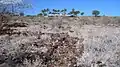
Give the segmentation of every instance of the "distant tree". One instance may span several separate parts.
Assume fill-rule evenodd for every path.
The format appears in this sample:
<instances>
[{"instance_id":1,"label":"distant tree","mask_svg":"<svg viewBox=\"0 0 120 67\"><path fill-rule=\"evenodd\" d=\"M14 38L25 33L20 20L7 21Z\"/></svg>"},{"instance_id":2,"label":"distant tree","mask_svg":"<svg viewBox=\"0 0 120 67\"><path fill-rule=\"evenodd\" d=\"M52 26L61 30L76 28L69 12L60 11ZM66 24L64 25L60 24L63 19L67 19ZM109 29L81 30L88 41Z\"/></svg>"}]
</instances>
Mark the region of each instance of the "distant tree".
<instances>
[{"instance_id":1,"label":"distant tree","mask_svg":"<svg viewBox=\"0 0 120 67\"><path fill-rule=\"evenodd\" d=\"M51 9L47 8L40 11L42 12L37 15L39 16L49 16L50 10Z\"/></svg>"},{"instance_id":2,"label":"distant tree","mask_svg":"<svg viewBox=\"0 0 120 67\"><path fill-rule=\"evenodd\" d=\"M67 14L73 17L75 12L75 11L74 7L72 10L73 11L71 11Z\"/></svg>"},{"instance_id":3,"label":"distant tree","mask_svg":"<svg viewBox=\"0 0 120 67\"><path fill-rule=\"evenodd\" d=\"M53 16L54 15L56 14L56 10L54 8L52 11Z\"/></svg>"},{"instance_id":4,"label":"distant tree","mask_svg":"<svg viewBox=\"0 0 120 67\"><path fill-rule=\"evenodd\" d=\"M36 16L44 16L42 15L44 14L40 13Z\"/></svg>"},{"instance_id":5,"label":"distant tree","mask_svg":"<svg viewBox=\"0 0 120 67\"><path fill-rule=\"evenodd\" d=\"M81 12L82 17L84 14L84 12Z\"/></svg>"},{"instance_id":6,"label":"distant tree","mask_svg":"<svg viewBox=\"0 0 120 67\"><path fill-rule=\"evenodd\" d=\"M26 15L26 17L31 17L31 15Z\"/></svg>"},{"instance_id":7,"label":"distant tree","mask_svg":"<svg viewBox=\"0 0 120 67\"><path fill-rule=\"evenodd\" d=\"M0 13L4 14L2 13L7 14L11 14L9 15L17 14L23 12L23 9L30 8L31 8L31 5L26 3L25 0L0 0Z\"/></svg>"},{"instance_id":8,"label":"distant tree","mask_svg":"<svg viewBox=\"0 0 120 67\"><path fill-rule=\"evenodd\" d=\"M47 13L44 13L44 16L47 16Z\"/></svg>"},{"instance_id":9,"label":"distant tree","mask_svg":"<svg viewBox=\"0 0 120 67\"><path fill-rule=\"evenodd\" d=\"M47 8L46 11L49 12L50 10L51 9Z\"/></svg>"},{"instance_id":10,"label":"distant tree","mask_svg":"<svg viewBox=\"0 0 120 67\"><path fill-rule=\"evenodd\" d=\"M0 34L4 29L4 27L9 30L11 29L8 25L7 27L6 24L8 24L10 21L12 16L16 16L14 15L21 13L19 12L23 12L23 8L25 11L25 8L30 8L28 7L29 5L24 2L26 0L0 0ZM8 34L9 36L9 44L11 44L10 38L11 34L11 32L9 31L5 34ZM22 15L23 15L23 14L22 13ZM4 32L5 32L5 31L4 30Z\"/></svg>"},{"instance_id":11,"label":"distant tree","mask_svg":"<svg viewBox=\"0 0 120 67\"><path fill-rule=\"evenodd\" d=\"M80 15L80 11L76 11L73 7L72 11L71 11L67 14L73 16L71 17L78 16L79 13Z\"/></svg>"},{"instance_id":12,"label":"distant tree","mask_svg":"<svg viewBox=\"0 0 120 67\"><path fill-rule=\"evenodd\" d=\"M46 16L46 9L42 9L44 10L41 10L41 12L39 16L42 14L42 16Z\"/></svg>"},{"instance_id":13,"label":"distant tree","mask_svg":"<svg viewBox=\"0 0 120 67\"><path fill-rule=\"evenodd\" d=\"M73 14L75 11L74 7L72 10Z\"/></svg>"},{"instance_id":14,"label":"distant tree","mask_svg":"<svg viewBox=\"0 0 120 67\"><path fill-rule=\"evenodd\" d=\"M50 10L48 14L51 15L52 13Z\"/></svg>"},{"instance_id":15,"label":"distant tree","mask_svg":"<svg viewBox=\"0 0 120 67\"><path fill-rule=\"evenodd\" d=\"M53 10L52 14L54 15L58 14L59 15L60 14L60 10L58 9L53 9L52 12Z\"/></svg>"},{"instance_id":16,"label":"distant tree","mask_svg":"<svg viewBox=\"0 0 120 67\"><path fill-rule=\"evenodd\" d=\"M52 10L55 14L56 10L55 9Z\"/></svg>"},{"instance_id":17,"label":"distant tree","mask_svg":"<svg viewBox=\"0 0 120 67\"><path fill-rule=\"evenodd\" d=\"M48 8L45 10L48 16L49 16L50 9Z\"/></svg>"},{"instance_id":18,"label":"distant tree","mask_svg":"<svg viewBox=\"0 0 120 67\"><path fill-rule=\"evenodd\" d=\"M49 12L49 14L52 14L52 12Z\"/></svg>"},{"instance_id":19,"label":"distant tree","mask_svg":"<svg viewBox=\"0 0 120 67\"><path fill-rule=\"evenodd\" d=\"M22 12L18 14L21 16L24 16L24 13Z\"/></svg>"},{"instance_id":20,"label":"distant tree","mask_svg":"<svg viewBox=\"0 0 120 67\"><path fill-rule=\"evenodd\" d=\"M56 14L60 14L60 10L58 8L56 11Z\"/></svg>"},{"instance_id":21,"label":"distant tree","mask_svg":"<svg viewBox=\"0 0 120 67\"><path fill-rule=\"evenodd\" d=\"M92 16L93 14L96 18L100 13L101 12L97 10L93 10L92 12Z\"/></svg>"},{"instance_id":22,"label":"distant tree","mask_svg":"<svg viewBox=\"0 0 120 67\"><path fill-rule=\"evenodd\" d=\"M46 11L42 10L40 11L43 13Z\"/></svg>"},{"instance_id":23,"label":"distant tree","mask_svg":"<svg viewBox=\"0 0 120 67\"><path fill-rule=\"evenodd\" d=\"M79 13L80 15L80 11L75 11L74 14L76 17Z\"/></svg>"},{"instance_id":24,"label":"distant tree","mask_svg":"<svg viewBox=\"0 0 120 67\"><path fill-rule=\"evenodd\" d=\"M65 13L67 10L65 7L64 9Z\"/></svg>"},{"instance_id":25,"label":"distant tree","mask_svg":"<svg viewBox=\"0 0 120 67\"><path fill-rule=\"evenodd\" d=\"M65 16L66 15L67 9L63 8L65 9L61 10L62 14Z\"/></svg>"}]
</instances>

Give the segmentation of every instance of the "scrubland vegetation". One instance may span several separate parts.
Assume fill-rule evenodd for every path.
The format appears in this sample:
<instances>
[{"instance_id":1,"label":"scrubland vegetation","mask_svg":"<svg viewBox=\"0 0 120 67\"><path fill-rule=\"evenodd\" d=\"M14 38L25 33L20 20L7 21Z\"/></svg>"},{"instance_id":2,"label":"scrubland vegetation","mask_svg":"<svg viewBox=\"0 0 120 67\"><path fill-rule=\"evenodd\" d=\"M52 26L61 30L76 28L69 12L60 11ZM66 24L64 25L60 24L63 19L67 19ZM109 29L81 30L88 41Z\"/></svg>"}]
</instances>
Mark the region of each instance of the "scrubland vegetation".
<instances>
[{"instance_id":1,"label":"scrubland vegetation","mask_svg":"<svg viewBox=\"0 0 120 67\"><path fill-rule=\"evenodd\" d=\"M120 67L120 38L120 17L100 16L100 11L98 10L91 10L91 15L94 15L92 16L86 16L83 14L88 14L83 11L77 10L73 8L70 12L65 8L61 10L57 9L49 9L49 8L41 10L40 11L37 15L26 15L22 10L22 9L26 9L32 7L24 2L21 3L11 4L7 5L0 3L1 6L0 11L0 67Z\"/></svg>"}]
</instances>

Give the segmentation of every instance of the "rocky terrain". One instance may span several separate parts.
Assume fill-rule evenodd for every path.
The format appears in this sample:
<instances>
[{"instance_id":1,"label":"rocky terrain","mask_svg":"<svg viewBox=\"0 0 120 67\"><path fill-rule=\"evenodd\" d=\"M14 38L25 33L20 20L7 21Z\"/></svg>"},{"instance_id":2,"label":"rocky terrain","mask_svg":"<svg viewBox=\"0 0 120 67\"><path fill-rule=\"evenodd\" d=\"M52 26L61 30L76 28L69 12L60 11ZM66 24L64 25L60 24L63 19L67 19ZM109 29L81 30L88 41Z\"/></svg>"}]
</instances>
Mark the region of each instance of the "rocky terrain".
<instances>
[{"instance_id":1,"label":"rocky terrain","mask_svg":"<svg viewBox=\"0 0 120 67\"><path fill-rule=\"evenodd\" d=\"M109 17L105 16L103 17L12 17L10 22L8 23L3 25L3 29L0 32L0 67L120 67L120 25L120 18L118 17Z\"/></svg>"}]
</instances>

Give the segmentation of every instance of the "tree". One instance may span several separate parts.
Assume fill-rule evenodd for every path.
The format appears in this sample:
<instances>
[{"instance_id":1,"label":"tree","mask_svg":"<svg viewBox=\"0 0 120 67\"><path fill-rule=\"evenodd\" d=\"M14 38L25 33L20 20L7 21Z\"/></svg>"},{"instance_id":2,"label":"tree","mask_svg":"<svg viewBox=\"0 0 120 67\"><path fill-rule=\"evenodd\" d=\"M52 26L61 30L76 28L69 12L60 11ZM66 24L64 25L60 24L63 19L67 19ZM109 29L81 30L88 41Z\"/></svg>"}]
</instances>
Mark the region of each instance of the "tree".
<instances>
[{"instance_id":1,"label":"tree","mask_svg":"<svg viewBox=\"0 0 120 67\"><path fill-rule=\"evenodd\" d=\"M61 10L62 13L65 17L67 9L63 8L65 9Z\"/></svg>"},{"instance_id":2,"label":"tree","mask_svg":"<svg viewBox=\"0 0 120 67\"><path fill-rule=\"evenodd\" d=\"M39 16L42 15L43 16L47 16L47 12L46 14L47 10L46 9L42 9L44 10L41 10L41 12Z\"/></svg>"},{"instance_id":3,"label":"tree","mask_svg":"<svg viewBox=\"0 0 120 67\"><path fill-rule=\"evenodd\" d=\"M52 12L50 10L49 12L49 16L52 16Z\"/></svg>"},{"instance_id":4,"label":"tree","mask_svg":"<svg viewBox=\"0 0 120 67\"><path fill-rule=\"evenodd\" d=\"M26 17L31 17L31 15L26 15Z\"/></svg>"},{"instance_id":5,"label":"tree","mask_svg":"<svg viewBox=\"0 0 120 67\"><path fill-rule=\"evenodd\" d=\"M48 14L52 14L52 12L50 10Z\"/></svg>"},{"instance_id":6,"label":"tree","mask_svg":"<svg viewBox=\"0 0 120 67\"><path fill-rule=\"evenodd\" d=\"M100 13L101 12L97 10L93 10L92 12L92 16L93 14L96 18Z\"/></svg>"},{"instance_id":7,"label":"tree","mask_svg":"<svg viewBox=\"0 0 120 67\"><path fill-rule=\"evenodd\" d=\"M84 14L84 12L81 12L82 17Z\"/></svg>"},{"instance_id":8,"label":"tree","mask_svg":"<svg viewBox=\"0 0 120 67\"><path fill-rule=\"evenodd\" d=\"M32 6L28 4L26 4L25 0L0 0L0 13L4 14L2 13L7 14L5 13L10 14L14 14L18 13L23 12L22 10L26 8L28 8Z\"/></svg>"},{"instance_id":9,"label":"tree","mask_svg":"<svg viewBox=\"0 0 120 67\"><path fill-rule=\"evenodd\" d=\"M60 14L60 10L58 8L56 11L56 14Z\"/></svg>"},{"instance_id":10,"label":"tree","mask_svg":"<svg viewBox=\"0 0 120 67\"><path fill-rule=\"evenodd\" d=\"M65 7L64 9L65 13L67 10Z\"/></svg>"},{"instance_id":11,"label":"tree","mask_svg":"<svg viewBox=\"0 0 120 67\"><path fill-rule=\"evenodd\" d=\"M75 11L74 7L72 10L73 11L68 12L70 13L67 13L73 17L78 15L79 13L80 15L80 11Z\"/></svg>"},{"instance_id":12,"label":"tree","mask_svg":"<svg viewBox=\"0 0 120 67\"><path fill-rule=\"evenodd\" d=\"M75 12L75 11L74 7L72 10L73 11L71 11L67 14L73 17Z\"/></svg>"},{"instance_id":13,"label":"tree","mask_svg":"<svg viewBox=\"0 0 120 67\"><path fill-rule=\"evenodd\" d=\"M60 14L60 10L58 9L54 9L52 10L53 12L51 13L55 15L56 14L60 15L58 14Z\"/></svg>"},{"instance_id":14,"label":"tree","mask_svg":"<svg viewBox=\"0 0 120 67\"><path fill-rule=\"evenodd\" d=\"M51 10L48 8L47 7L46 12L49 12Z\"/></svg>"},{"instance_id":15,"label":"tree","mask_svg":"<svg viewBox=\"0 0 120 67\"><path fill-rule=\"evenodd\" d=\"M44 16L42 15L44 14L40 13L36 16Z\"/></svg>"},{"instance_id":16,"label":"tree","mask_svg":"<svg viewBox=\"0 0 120 67\"><path fill-rule=\"evenodd\" d=\"M75 11L74 7L72 10L73 14Z\"/></svg>"},{"instance_id":17,"label":"tree","mask_svg":"<svg viewBox=\"0 0 120 67\"><path fill-rule=\"evenodd\" d=\"M18 14L21 16L24 16L24 13L22 12Z\"/></svg>"},{"instance_id":18,"label":"tree","mask_svg":"<svg viewBox=\"0 0 120 67\"><path fill-rule=\"evenodd\" d=\"M10 44L11 44L10 37L12 32L10 31L11 29L9 25L7 27L6 24L8 24L11 19L11 17L15 15L17 13L23 12L21 11L25 8L28 8L28 5L24 3L26 2L23 0L0 0L0 33L4 34L3 33L3 30L5 30L4 27L9 30L5 31L4 32L9 35L9 41L8 39L9 43Z\"/></svg>"},{"instance_id":19,"label":"tree","mask_svg":"<svg viewBox=\"0 0 120 67\"><path fill-rule=\"evenodd\" d=\"M46 10L47 15L49 16L50 9L48 7Z\"/></svg>"},{"instance_id":20,"label":"tree","mask_svg":"<svg viewBox=\"0 0 120 67\"><path fill-rule=\"evenodd\" d=\"M55 15L56 14L56 10L54 9L52 9L52 14Z\"/></svg>"},{"instance_id":21,"label":"tree","mask_svg":"<svg viewBox=\"0 0 120 67\"><path fill-rule=\"evenodd\" d=\"M56 13L56 10L55 9L51 10L54 12L52 13Z\"/></svg>"},{"instance_id":22,"label":"tree","mask_svg":"<svg viewBox=\"0 0 120 67\"><path fill-rule=\"evenodd\" d=\"M48 8L41 10L41 13L37 15L40 16L49 16L50 13L51 15L50 9Z\"/></svg>"},{"instance_id":23,"label":"tree","mask_svg":"<svg viewBox=\"0 0 120 67\"><path fill-rule=\"evenodd\" d=\"M44 16L47 16L47 13L44 13Z\"/></svg>"},{"instance_id":24,"label":"tree","mask_svg":"<svg viewBox=\"0 0 120 67\"><path fill-rule=\"evenodd\" d=\"M74 14L76 17L79 13L80 15L80 11L75 11Z\"/></svg>"}]
</instances>

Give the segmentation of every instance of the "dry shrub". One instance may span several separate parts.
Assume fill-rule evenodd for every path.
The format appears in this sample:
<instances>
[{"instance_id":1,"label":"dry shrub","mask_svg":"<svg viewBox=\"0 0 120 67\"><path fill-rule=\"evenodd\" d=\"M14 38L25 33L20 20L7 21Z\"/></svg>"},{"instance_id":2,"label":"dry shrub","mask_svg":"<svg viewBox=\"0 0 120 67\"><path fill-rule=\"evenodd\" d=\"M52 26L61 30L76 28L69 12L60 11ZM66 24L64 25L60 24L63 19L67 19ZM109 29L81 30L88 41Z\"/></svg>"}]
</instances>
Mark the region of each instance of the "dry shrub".
<instances>
[{"instance_id":1,"label":"dry shrub","mask_svg":"<svg viewBox=\"0 0 120 67\"><path fill-rule=\"evenodd\" d=\"M11 27L27 27L28 24L24 23L15 23L17 22L12 23L9 21L11 21L13 16L12 16L8 14L0 14L0 35L5 35L6 34L11 35L15 33L13 31L16 29L11 29Z\"/></svg>"},{"instance_id":2,"label":"dry shrub","mask_svg":"<svg viewBox=\"0 0 120 67\"><path fill-rule=\"evenodd\" d=\"M10 15L6 14L0 14L0 30L2 30L4 26L4 24L7 24L10 20Z\"/></svg>"},{"instance_id":3,"label":"dry shrub","mask_svg":"<svg viewBox=\"0 0 120 67\"><path fill-rule=\"evenodd\" d=\"M66 33L55 33L57 34L49 33L41 33L40 36L42 36L46 35L51 37L49 38L44 39L40 38L36 41L35 41L32 43L27 43L21 44L19 45L19 49L12 52L12 54L10 51L8 55L5 54L6 56L8 58L0 60L1 63L5 63L10 65L8 66L15 67L76 67L77 65L77 57L81 57L84 50L84 45L82 43L83 39L80 39L76 37L72 37L70 36ZM5 56L1 56L4 57L5 57Z\"/></svg>"}]
</instances>

